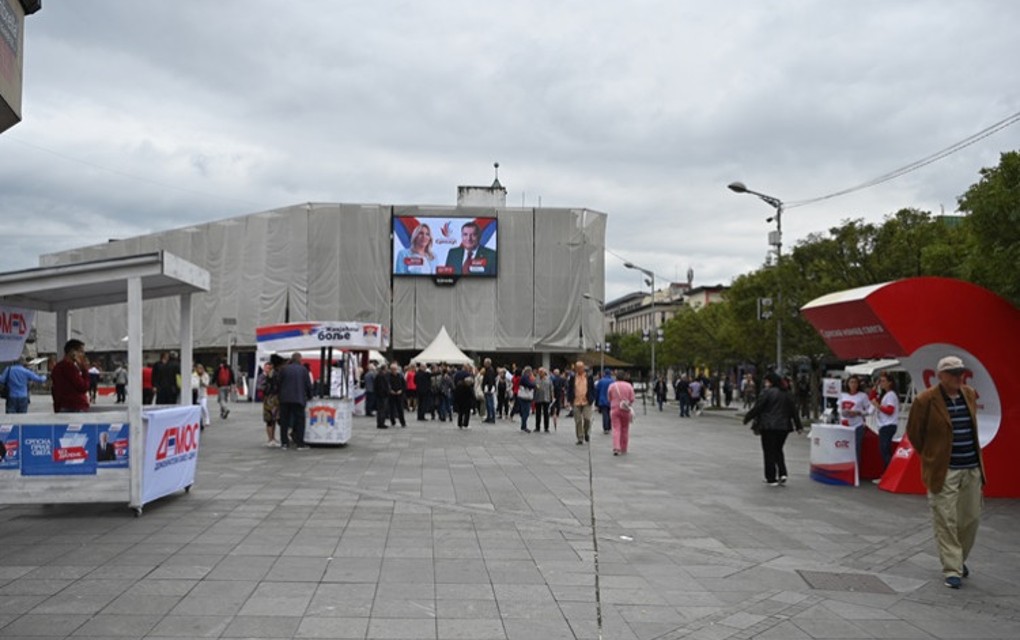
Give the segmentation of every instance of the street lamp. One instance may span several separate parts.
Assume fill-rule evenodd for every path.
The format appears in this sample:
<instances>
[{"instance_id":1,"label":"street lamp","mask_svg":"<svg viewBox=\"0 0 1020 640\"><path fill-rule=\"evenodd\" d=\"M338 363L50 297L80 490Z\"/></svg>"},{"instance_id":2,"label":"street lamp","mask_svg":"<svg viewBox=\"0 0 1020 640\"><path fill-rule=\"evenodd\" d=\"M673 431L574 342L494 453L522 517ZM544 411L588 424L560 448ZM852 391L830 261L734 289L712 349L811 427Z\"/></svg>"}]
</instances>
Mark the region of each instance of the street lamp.
<instances>
[{"instance_id":1,"label":"street lamp","mask_svg":"<svg viewBox=\"0 0 1020 640\"><path fill-rule=\"evenodd\" d=\"M604 355L607 348L605 340L605 333L604 329L605 325L605 320L604 301L594 297L590 293L585 293L582 297L596 303L600 311L602 328L602 337L598 349L600 352L600 369L599 376L601 377L604 371Z\"/></svg>"},{"instance_id":2,"label":"street lamp","mask_svg":"<svg viewBox=\"0 0 1020 640\"><path fill-rule=\"evenodd\" d=\"M775 247L776 251L777 279L777 297L775 309L776 327L776 363L777 373L782 375L783 370L782 347L782 319L784 311L782 305L782 277L778 270L781 259L782 237L781 221L784 205L782 201L778 198L748 189L742 182L737 181L728 185L729 189L737 193L755 195L774 208L776 212L774 216L767 218L766 222L776 221L776 231L769 234L769 244Z\"/></svg>"},{"instance_id":3,"label":"street lamp","mask_svg":"<svg viewBox=\"0 0 1020 640\"><path fill-rule=\"evenodd\" d=\"M652 323L650 334L651 350L651 374L650 379L656 375L656 352L657 332L658 328L655 313L655 275L653 271L639 267L629 261L624 263L625 268L637 270L650 278L645 282L651 286L651 303L650 307Z\"/></svg>"}]
</instances>

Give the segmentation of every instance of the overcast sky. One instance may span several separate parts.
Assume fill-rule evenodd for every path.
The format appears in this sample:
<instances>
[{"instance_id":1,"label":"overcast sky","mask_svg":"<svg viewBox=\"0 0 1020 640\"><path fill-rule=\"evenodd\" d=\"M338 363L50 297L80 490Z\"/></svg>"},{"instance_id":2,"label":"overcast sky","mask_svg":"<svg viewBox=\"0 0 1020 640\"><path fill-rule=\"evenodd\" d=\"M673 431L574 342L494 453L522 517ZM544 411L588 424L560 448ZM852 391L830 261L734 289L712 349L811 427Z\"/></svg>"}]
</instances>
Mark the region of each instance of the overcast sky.
<instances>
[{"instance_id":1,"label":"overcast sky","mask_svg":"<svg viewBox=\"0 0 1020 640\"><path fill-rule=\"evenodd\" d=\"M497 160L510 205L584 207L608 213L607 249L667 279L681 279L693 267L696 286L723 283L762 264L767 250L768 205L725 189L734 179L789 202L824 195L868 180L942 149L1020 110L1020 3L1009 0L905 1L556 1L349 1L45 0L42 10L26 19L23 122L0 135L0 228L6 241L0 271L33 267L43 253L310 201L454 205L457 185L489 185ZM1019 124L904 178L841 198L790 210L783 219L785 245L858 216L874 222L903 207L952 212L958 198L1003 151L1020 149ZM606 298L611 299L642 287L640 275L606 255Z\"/></svg>"}]
</instances>

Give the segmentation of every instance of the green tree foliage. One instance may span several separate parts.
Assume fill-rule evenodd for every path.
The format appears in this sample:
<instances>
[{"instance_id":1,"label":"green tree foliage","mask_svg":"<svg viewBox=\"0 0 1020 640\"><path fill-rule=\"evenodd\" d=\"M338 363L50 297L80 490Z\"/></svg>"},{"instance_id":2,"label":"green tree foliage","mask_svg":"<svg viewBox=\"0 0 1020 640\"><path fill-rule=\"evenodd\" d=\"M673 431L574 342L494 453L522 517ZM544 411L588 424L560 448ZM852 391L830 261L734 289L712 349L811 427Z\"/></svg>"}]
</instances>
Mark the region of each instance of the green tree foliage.
<instances>
[{"instance_id":1,"label":"green tree foliage","mask_svg":"<svg viewBox=\"0 0 1020 640\"><path fill-rule=\"evenodd\" d=\"M1016 305L1020 305L1020 152L1013 151L1001 154L999 166L992 168L983 168L980 172L981 180L970 187L958 200L960 210L969 213L962 230L970 235L953 244L956 250L952 255L962 258L964 274L967 279L992 290L1012 301Z\"/></svg>"}]
</instances>

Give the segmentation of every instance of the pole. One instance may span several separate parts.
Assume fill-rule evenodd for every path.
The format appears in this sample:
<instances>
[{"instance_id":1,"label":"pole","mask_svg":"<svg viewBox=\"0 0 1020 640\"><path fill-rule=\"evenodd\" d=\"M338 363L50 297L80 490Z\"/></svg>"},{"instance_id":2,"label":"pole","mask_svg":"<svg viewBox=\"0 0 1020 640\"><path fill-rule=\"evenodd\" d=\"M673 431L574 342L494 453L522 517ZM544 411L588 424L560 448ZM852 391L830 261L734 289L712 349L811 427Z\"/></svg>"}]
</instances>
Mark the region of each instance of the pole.
<instances>
[{"instance_id":1,"label":"pole","mask_svg":"<svg viewBox=\"0 0 1020 640\"><path fill-rule=\"evenodd\" d=\"M650 334L651 348L651 374L646 382L646 387L648 381L655 377L656 371L656 345L658 334L658 330L655 312L655 276L654 272L649 272L651 279L651 305L650 305L652 320L652 326Z\"/></svg>"},{"instance_id":2,"label":"pole","mask_svg":"<svg viewBox=\"0 0 1020 640\"><path fill-rule=\"evenodd\" d=\"M782 299L782 275L780 271L782 248L782 239L781 218L783 210L783 205L781 201L776 206L777 241L776 245L777 257L776 269L777 281L777 303L774 311L776 319L776 361L777 373L782 377L784 369L782 355L782 319L784 313Z\"/></svg>"}]
</instances>

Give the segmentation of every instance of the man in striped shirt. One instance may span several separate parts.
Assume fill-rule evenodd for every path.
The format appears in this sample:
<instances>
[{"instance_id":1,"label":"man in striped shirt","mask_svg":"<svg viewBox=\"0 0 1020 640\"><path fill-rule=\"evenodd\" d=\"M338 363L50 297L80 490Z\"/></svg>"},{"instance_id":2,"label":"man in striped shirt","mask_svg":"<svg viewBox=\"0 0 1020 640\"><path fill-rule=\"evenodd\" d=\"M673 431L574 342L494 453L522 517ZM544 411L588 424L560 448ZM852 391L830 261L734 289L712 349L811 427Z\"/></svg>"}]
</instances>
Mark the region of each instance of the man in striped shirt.
<instances>
[{"instance_id":1,"label":"man in striped shirt","mask_svg":"<svg viewBox=\"0 0 1020 640\"><path fill-rule=\"evenodd\" d=\"M906 432L921 461L922 479L927 489L935 537L943 572L945 586L958 590L969 571L965 563L974 543L980 519L984 476L978 432L975 391L962 383L965 366L960 357L948 356L940 359L936 369L939 383L918 395L911 406Z\"/></svg>"}]
</instances>

